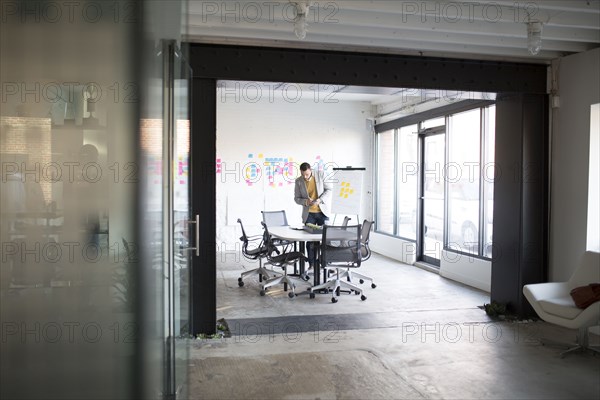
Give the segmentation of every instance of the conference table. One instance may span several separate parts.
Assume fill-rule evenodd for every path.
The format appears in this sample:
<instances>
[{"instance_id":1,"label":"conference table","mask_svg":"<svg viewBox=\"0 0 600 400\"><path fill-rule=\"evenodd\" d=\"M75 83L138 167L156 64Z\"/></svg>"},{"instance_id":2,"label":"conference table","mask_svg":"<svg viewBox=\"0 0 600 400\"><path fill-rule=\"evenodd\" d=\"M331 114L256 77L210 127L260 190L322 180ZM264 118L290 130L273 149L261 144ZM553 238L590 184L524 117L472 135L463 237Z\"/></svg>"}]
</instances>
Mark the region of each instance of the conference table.
<instances>
[{"instance_id":1,"label":"conference table","mask_svg":"<svg viewBox=\"0 0 600 400\"><path fill-rule=\"evenodd\" d=\"M273 226L268 228L269 232L273 237L299 243L299 251L305 254L306 244L308 242L314 242L317 260L314 267L314 279L313 284L316 285L320 284L320 264L319 260L320 252L320 244L322 237L322 233L311 233L306 231L301 228L296 228L288 226ZM305 261L301 259L300 264L300 276L304 274ZM327 280L325 276L323 280Z\"/></svg>"},{"instance_id":2,"label":"conference table","mask_svg":"<svg viewBox=\"0 0 600 400\"><path fill-rule=\"evenodd\" d=\"M303 253L305 252L307 242L312 242L315 244L316 260L314 267L314 279L313 286L320 285L321 259L321 243L323 235L322 232L315 233L311 233L301 228L286 226L273 226L268 228L270 234L274 237L292 242L298 242L300 246L299 251ZM328 233L328 240L334 239L342 241L357 240L356 234L354 234L350 231L336 231L338 232ZM301 259L300 264L300 276L304 275L305 262ZM323 282L327 281L327 270L323 268Z\"/></svg>"}]
</instances>

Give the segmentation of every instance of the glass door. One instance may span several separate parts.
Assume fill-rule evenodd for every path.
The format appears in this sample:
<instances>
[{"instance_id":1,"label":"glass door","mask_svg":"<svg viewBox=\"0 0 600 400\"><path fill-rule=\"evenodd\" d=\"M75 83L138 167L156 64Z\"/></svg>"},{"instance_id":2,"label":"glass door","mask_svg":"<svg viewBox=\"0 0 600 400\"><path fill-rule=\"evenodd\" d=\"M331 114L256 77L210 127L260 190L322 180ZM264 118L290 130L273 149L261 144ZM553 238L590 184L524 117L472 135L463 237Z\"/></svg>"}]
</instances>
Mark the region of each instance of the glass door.
<instances>
[{"instance_id":1,"label":"glass door","mask_svg":"<svg viewBox=\"0 0 600 400\"><path fill-rule=\"evenodd\" d=\"M141 196L142 222L141 226L143 266L141 272L144 302L141 306L142 318L141 328L143 361L141 365L142 387L140 398L165 399L185 398L188 350L187 346L190 306L189 278L190 274L190 258L197 254L197 246L190 245L196 240L196 220L190 216L190 128L190 68L175 41L163 39L147 61L148 76L140 124L141 145L144 177Z\"/></svg>"},{"instance_id":2,"label":"glass door","mask_svg":"<svg viewBox=\"0 0 600 400\"><path fill-rule=\"evenodd\" d=\"M198 247L190 245L197 239L196 229L199 221L191 217L190 206L189 162L190 156L190 120L189 116L190 68L175 41L163 41L162 51L163 55L163 122L163 147L164 155L163 174L165 181L163 187L163 224L166 240L163 248L165 259L169 261L164 264L165 322L165 392L169 398L180 398L185 397L184 391L186 386L188 349L186 340L189 332L189 320L190 302L189 289L191 256L198 254Z\"/></svg>"},{"instance_id":3,"label":"glass door","mask_svg":"<svg viewBox=\"0 0 600 400\"><path fill-rule=\"evenodd\" d=\"M171 153L172 157L172 170L170 175L172 180L172 201L173 235L172 239L173 247L172 270L170 271L173 278L170 282L172 295L171 303L172 325L170 335L175 339L173 359L175 392L177 398L188 398L185 392L187 377L188 351L187 338L190 332L190 279L191 257L198 255L199 251L195 243L197 237L198 219L193 217L191 213L190 156L190 96L191 70L182 51L171 42L173 63L173 119L171 124L173 136Z\"/></svg>"},{"instance_id":4,"label":"glass door","mask_svg":"<svg viewBox=\"0 0 600 400\"><path fill-rule=\"evenodd\" d=\"M421 187L419 243L419 255L417 259L439 267L444 242L445 188L444 174L445 166L445 126L420 130L421 146Z\"/></svg>"}]
</instances>

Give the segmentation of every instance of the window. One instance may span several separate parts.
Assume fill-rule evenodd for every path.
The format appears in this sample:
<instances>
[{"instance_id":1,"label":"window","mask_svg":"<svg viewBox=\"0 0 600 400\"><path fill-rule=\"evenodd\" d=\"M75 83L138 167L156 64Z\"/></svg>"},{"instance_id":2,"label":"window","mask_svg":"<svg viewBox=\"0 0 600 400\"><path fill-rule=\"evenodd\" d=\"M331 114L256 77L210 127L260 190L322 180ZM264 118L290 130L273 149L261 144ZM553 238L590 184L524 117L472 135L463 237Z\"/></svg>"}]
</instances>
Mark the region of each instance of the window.
<instances>
[{"instance_id":1,"label":"window","mask_svg":"<svg viewBox=\"0 0 600 400\"><path fill-rule=\"evenodd\" d=\"M397 235L408 239L416 240L417 207L418 197L418 134L417 136L418 129L417 125L411 125L399 129L397 141L398 166L397 183Z\"/></svg>"},{"instance_id":2,"label":"window","mask_svg":"<svg viewBox=\"0 0 600 400\"><path fill-rule=\"evenodd\" d=\"M481 109L475 109L450 116L447 137L449 150L448 159L445 170L445 177L448 184L448 234L445 242L447 247L464 252L477 254L479 249L480 203L480 144L481 122Z\"/></svg>"},{"instance_id":3,"label":"window","mask_svg":"<svg viewBox=\"0 0 600 400\"><path fill-rule=\"evenodd\" d=\"M395 234L394 218L395 212L394 202L395 196L395 187L394 183L395 177L395 150L394 152L395 132L393 130L381 133L377 137L377 175L378 179L377 204L377 222L376 226L378 231L390 234Z\"/></svg>"},{"instance_id":4,"label":"window","mask_svg":"<svg viewBox=\"0 0 600 400\"><path fill-rule=\"evenodd\" d=\"M492 242L494 197L495 105L487 105L443 116L437 115L413 124L382 132L377 134L377 172L376 231L413 241L435 239L437 244L447 249L480 257L492 258ZM424 235L421 240L417 235L418 227ZM420 183L424 186L420 195Z\"/></svg>"},{"instance_id":5,"label":"window","mask_svg":"<svg viewBox=\"0 0 600 400\"><path fill-rule=\"evenodd\" d=\"M491 106L483 110L484 123L483 160L483 166L482 170L483 180L483 192L484 200L483 205L484 209L483 216L483 225L484 231L483 256L491 258L493 245L492 239L493 225L494 193L494 180L496 175L495 166L495 123L496 119L495 110L495 106Z\"/></svg>"},{"instance_id":6,"label":"window","mask_svg":"<svg viewBox=\"0 0 600 400\"><path fill-rule=\"evenodd\" d=\"M590 115L590 138L588 190L587 238L586 250L596 251L600 251L600 226L598 223L600 215L598 209L598 205L600 201L600 180L599 178L600 164L599 160L600 156L600 103L591 106Z\"/></svg>"}]
</instances>

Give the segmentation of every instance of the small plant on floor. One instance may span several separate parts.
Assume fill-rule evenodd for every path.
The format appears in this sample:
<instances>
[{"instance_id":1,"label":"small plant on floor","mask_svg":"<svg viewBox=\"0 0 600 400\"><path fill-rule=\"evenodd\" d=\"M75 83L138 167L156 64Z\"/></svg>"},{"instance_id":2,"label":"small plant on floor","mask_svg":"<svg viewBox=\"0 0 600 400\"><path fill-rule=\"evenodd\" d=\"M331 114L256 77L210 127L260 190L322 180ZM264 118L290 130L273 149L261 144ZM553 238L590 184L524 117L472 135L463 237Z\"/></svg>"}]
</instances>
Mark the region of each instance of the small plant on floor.
<instances>
[{"instance_id":1,"label":"small plant on floor","mask_svg":"<svg viewBox=\"0 0 600 400\"><path fill-rule=\"evenodd\" d=\"M504 304L499 303L495 301L492 301L491 304L484 304L484 309L487 315L491 317L497 317L504 316L506 313L506 305Z\"/></svg>"},{"instance_id":2,"label":"small plant on floor","mask_svg":"<svg viewBox=\"0 0 600 400\"><path fill-rule=\"evenodd\" d=\"M216 328L217 332L211 335L203 334L196 335L196 339L219 339L224 338L231 337L231 335L227 322L222 318L217 321L217 323Z\"/></svg>"}]
</instances>

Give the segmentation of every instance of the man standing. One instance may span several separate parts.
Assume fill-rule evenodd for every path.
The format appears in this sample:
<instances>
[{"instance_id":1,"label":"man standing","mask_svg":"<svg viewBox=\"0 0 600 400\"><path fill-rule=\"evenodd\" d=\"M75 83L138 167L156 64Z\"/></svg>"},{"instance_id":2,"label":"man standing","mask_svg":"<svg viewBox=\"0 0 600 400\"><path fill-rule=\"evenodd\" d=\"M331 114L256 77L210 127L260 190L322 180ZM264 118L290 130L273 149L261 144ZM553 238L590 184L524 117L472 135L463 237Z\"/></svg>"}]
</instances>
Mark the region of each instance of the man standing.
<instances>
[{"instance_id":1,"label":"man standing","mask_svg":"<svg viewBox=\"0 0 600 400\"><path fill-rule=\"evenodd\" d=\"M294 195L296 204L303 206L302 219L305 224L311 223L322 226L327 221L330 208L331 190L331 185L325 181L324 172L320 171L313 173L309 163L305 162L300 165L301 176L296 179L295 184L295 191ZM308 243L308 255L310 267L314 266L316 255L313 247L313 243Z\"/></svg>"},{"instance_id":2,"label":"man standing","mask_svg":"<svg viewBox=\"0 0 600 400\"><path fill-rule=\"evenodd\" d=\"M318 225L323 225L328 218L330 208L331 190L331 185L325 181L323 171L313 172L309 163L305 162L300 165L301 176L296 179L295 184L295 202L303 206L302 219L305 224L310 223Z\"/></svg>"}]
</instances>

